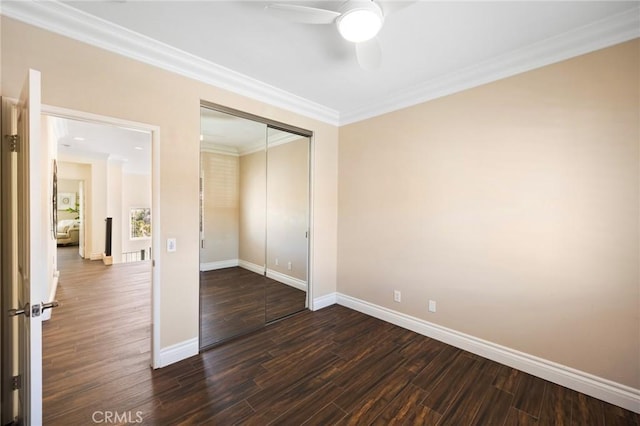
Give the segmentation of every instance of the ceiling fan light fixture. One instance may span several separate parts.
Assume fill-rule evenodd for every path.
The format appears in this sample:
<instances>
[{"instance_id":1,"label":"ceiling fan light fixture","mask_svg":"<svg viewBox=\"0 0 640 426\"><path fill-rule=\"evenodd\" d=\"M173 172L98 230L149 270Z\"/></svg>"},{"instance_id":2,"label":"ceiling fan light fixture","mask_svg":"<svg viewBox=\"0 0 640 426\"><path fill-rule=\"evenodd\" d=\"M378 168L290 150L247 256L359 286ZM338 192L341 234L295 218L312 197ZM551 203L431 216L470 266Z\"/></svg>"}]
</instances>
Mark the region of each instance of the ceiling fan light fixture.
<instances>
[{"instance_id":1,"label":"ceiling fan light fixture","mask_svg":"<svg viewBox=\"0 0 640 426\"><path fill-rule=\"evenodd\" d=\"M360 6L346 11L338 18L337 23L338 30L342 37L347 40L355 43L363 42L371 39L377 35L381 28L383 23L383 16L381 10L375 3L368 1Z\"/></svg>"}]
</instances>

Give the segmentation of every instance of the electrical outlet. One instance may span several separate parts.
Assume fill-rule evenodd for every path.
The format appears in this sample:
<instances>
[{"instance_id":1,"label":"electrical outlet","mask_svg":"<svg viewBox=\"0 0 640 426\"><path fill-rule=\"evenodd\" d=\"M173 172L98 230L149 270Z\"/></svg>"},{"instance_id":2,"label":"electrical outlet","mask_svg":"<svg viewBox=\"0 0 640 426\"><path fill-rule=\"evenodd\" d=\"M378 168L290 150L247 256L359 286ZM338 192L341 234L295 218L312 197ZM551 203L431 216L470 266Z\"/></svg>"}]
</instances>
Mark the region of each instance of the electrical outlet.
<instances>
[{"instance_id":1,"label":"electrical outlet","mask_svg":"<svg viewBox=\"0 0 640 426\"><path fill-rule=\"evenodd\" d=\"M436 311L436 301L432 300L429 300L428 307L429 312L435 313Z\"/></svg>"},{"instance_id":2,"label":"electrical outlet","mask_svg":"<svg viewBox=\"0 0 640 426\"><path fill-rule=\"evenodd\" d=\"M275 258L275 265L278 266L279 264L279 259L277 258Z\"/></svg>"},{"instance_id":3,"label":"electrical outlet","mask_svg":"<svg viewBox=\"0 0 640 426\"><path fill-rule=\"evenodd\" d=\"M394 290L394 302L396 302L400 303L401 301L401 292L397 290Z\"/></svg>"},{"instance_id":4,"label":"electrical outlet","mask_svg":"<svg viewBox=\"0 0 640 426\"><path fill-rule=\"evenodd\" d=\"M288 263L287 267L290 272L292 269L292 262L288 262Z\"/></svg>"}]
</instances>

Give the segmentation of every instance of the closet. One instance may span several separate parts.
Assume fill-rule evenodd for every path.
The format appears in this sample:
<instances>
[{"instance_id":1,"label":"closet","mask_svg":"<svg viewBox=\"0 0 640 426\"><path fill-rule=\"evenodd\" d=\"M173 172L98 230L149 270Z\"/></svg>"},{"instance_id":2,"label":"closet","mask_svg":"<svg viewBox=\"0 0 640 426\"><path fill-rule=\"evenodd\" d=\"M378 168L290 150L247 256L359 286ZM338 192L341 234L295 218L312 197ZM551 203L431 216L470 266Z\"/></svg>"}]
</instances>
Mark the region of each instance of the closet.
<instances>
[{"instance_id":1,"label":"closet","mask_svg":"<svg viewBox=\"0 0 640 426\"><path fill-rule=\"evenodd\" d=\"M309 175L311 132L210 103L203 103L201 107L200 186L200 348L203 349L264 326L270 323L308 308L309 202Z\"/></svg>"}]
</instances>

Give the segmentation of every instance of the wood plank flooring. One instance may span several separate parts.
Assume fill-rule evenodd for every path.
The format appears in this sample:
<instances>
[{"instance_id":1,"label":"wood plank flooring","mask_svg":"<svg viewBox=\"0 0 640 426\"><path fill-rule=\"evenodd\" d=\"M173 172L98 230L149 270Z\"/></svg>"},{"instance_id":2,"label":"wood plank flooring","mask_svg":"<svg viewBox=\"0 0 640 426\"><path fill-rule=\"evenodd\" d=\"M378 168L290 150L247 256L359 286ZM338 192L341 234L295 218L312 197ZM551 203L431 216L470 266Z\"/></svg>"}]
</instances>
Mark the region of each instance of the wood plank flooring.
<instances>
[{"instance_id":1,"label":"wood plank flooring","mask_svg":"<svg viewBox=\"0 0 640 426\"><path fill-rule=\"evenodd\" d=\"M270 322L305 309L306 305L306 292L281 283L261 275L239 267L232 267L200 273L200 345L202 349L227 339L259 328Z\"/></svg>"},{"instance_id":2,"label":"wood plank flooring","mask_svg":"<svg viewBox=\"0 0 640 426\"><path fill-rule=\"evenodd\" d=\"M337 305L314 312L306 311L214 348L199 355L155 371L149 369L149 308L148 267L138 264L103 267L96 262L80 261L82 267L68 272L65 259L59 297L62 305L44 327L44 412L46 425L92 425L95 412L111 411L127 417L115 423L125 424L140 419L144 425L301 425L393 424L424 425L640 425L640 416L620 408Z\"/></svg>"}]
</instances>

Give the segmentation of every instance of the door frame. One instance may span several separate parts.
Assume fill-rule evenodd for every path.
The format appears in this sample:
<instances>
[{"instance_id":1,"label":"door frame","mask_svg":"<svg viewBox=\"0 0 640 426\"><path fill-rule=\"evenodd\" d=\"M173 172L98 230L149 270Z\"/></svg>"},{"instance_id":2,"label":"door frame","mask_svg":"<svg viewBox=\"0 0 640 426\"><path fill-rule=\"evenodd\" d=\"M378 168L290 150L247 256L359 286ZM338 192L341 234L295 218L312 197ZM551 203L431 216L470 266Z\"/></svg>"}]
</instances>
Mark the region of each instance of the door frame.
<instances>
[{"instance_id":1,"label":"door frame","mask_svg":"<svg viewBox=\"0 0 640 426\"><path fill-rule=\"evenodd\" d=\"M42 114L56 117L121 127L141 131L150 132L152 137L151 145L152 149L151 185L152 199L152 263L151 288L152 292L151 301L151 326L152 330L151 337L151 357L150 364L153 369L160 368L160 334L161 327L160 316L160 293L161 241L160 237L161 233L160 219L161 215L160 204L160 127L155 125L106 116L60 107L42 104Z\"/></svg>"}]
</instances>

